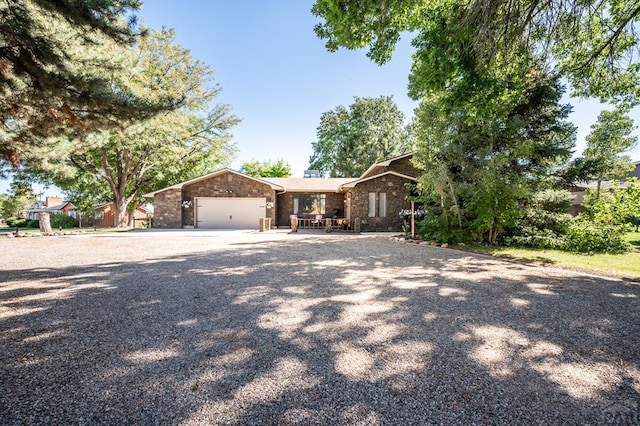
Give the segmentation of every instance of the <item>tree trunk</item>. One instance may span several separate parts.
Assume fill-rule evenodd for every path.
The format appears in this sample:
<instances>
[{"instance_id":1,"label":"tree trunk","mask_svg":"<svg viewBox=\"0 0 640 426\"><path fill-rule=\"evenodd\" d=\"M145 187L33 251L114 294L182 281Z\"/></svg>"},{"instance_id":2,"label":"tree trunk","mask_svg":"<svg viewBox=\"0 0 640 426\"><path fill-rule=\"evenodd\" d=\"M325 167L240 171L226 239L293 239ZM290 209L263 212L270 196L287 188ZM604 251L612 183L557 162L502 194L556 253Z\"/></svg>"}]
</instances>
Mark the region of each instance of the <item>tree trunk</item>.
<instances>
[{"instance_id":1,"label":"tree trunk","mask_svg":"<svg viewBox=\"0 0 640 426\"><path fill-rule=\"evenodd\" d=\"M50 214L47 212L40 212L39 215L39 225L40 231L43 235L47 235L52 234L52 230L50 220Z\"/></svg>"},{"instance_id":2,"label":"tree trunk","mask_svg":"<svg viewBox=\"0 0 640 426\"><path fill-rule=\"evenodd\" d=\"M127 227L126 220L126 210L127 206L125 202L121 199L116 199L115 204L115 217L116 221L115 225L119 228Z\"/></svg>"}]
</instances>

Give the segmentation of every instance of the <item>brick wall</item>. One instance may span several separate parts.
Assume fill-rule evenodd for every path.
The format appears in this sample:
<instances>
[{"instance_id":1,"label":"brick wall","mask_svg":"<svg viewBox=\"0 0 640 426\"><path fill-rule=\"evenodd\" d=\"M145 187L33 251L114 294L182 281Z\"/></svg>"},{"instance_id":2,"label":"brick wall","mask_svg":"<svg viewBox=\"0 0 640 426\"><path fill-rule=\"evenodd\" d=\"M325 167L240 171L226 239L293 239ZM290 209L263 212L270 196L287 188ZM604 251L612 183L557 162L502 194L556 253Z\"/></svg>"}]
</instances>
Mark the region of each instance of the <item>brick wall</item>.
<instances>
[{"instance_id":1,"label":"brick wall","mask_svg":"<svg viewBox=\"0 0 640 426\"><path fill-rule=\"evenodd\" d=\"M402 231L403 220L399 215L400 210L410 208L410 202L404 200L411 193L404 185L410 181L394 175L387 175L360 183L354 187L351 193L351 208L352 212L351 216L352 220L359 217L361 220L361 230L364 232L385 232L389 231L398 232ZM386 193L387 201L387 211L386 217L378 217L378 193ZM369 192L376 192L376 217L368 217L368 196Z\"/></svg>"},{"instance_id":2,"label":"brick wall","mask_svg":"<svg viewBox=\"0 0 640 426\"><path fill-rule=\"evenodd\" d=\"M183 199L194 201L196 197L237 198L265 198L267 202L275 202L275 192L270 185L261 183L257 181L238 174L228 172L214 176L208 179L184 186L182 191ZM194 217L195 203L189 209L182 209L182 226L194 226ZM267 215L275 222L275 205L274 208L266 209Z\"/></svg>"},{"instance_id":3,"label":"brick wall","mask_svg":"<svg viewBox=\"0 0 640 426\"><path fill-rule=\"evenodd\" d=\"M422 173L410 163L413 156L408 156L410 157L403 158L392 162L389 167L386 168L386 171L391 171L413 177L417 177Z\"/></svg>"},{"instance_id":4,"label":"brick wall","mask_svg":"<svg viewBox=\"0 0 640 426\"><path fill-rule=\"evenodd\" d=\"M181 193L181 189L170 189L165 191L155 194L154 199L154 217L153 224L154 228L180 228L182 223L182 209L181 205L182 201Z\"/></svg>"}]
</instances>

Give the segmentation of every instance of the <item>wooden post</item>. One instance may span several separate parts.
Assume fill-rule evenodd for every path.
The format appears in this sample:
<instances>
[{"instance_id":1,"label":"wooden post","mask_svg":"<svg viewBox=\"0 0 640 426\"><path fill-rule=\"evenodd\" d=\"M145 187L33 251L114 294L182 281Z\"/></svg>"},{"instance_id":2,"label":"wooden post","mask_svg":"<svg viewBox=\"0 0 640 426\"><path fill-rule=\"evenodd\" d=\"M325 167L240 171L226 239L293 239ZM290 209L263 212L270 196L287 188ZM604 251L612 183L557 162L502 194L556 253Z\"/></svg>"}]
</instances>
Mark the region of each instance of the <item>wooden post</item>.
<instances>
[{"instance_id":1,"label":"wooden post","mask_svg":"<svg viewBox=\"0 0 640 426\"><path fill-rule=\"evenodd\" d=\"M412 239L415 238L415 227L414 208L414 203L412 200L411 205L411 235Z\"/></svg>"}]
</instances>

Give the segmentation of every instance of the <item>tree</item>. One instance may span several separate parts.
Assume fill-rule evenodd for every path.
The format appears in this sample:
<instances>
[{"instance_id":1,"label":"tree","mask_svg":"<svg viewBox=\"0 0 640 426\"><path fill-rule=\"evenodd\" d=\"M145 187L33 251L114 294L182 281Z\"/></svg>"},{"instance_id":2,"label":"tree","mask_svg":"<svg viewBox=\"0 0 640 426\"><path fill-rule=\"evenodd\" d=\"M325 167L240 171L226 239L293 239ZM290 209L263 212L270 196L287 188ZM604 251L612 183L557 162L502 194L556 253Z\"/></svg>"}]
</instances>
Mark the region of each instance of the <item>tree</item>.
<instances>
[{"instance_id":1,"label":"tree","mask_svg":"<svg viewBox=\"0 0 640 426\"><path fill-rule=\"evenodd\" d=\"M412 149L412 138L408 127L403 124L404 116L389 96L377 98L358 98L347 108L340 106L322 114L317 132L317 141L312 143L313 153L310 159L310 169L318 170L333 177L346 177L359 176L373 163L402 154Z\"/></svg>"},{"instance_id":2,"label":"tree","mask_svg":"<svg viewBox=\"0 0 640 426\"><path fill-rule=\"evenodd\" d=\"M476 76L465 83L461 82L455 93L463 90L463 86L484 87L484 93L474 93L468 88L468 96L457 97L449 91L426 97L416 112L418 135L418 148L413 161L424 173L419 180L418 190L422 193L427 208L440 230L448 229L449 239L473 239L496 243L499 236L515 228L534 192L550 184L547 180L552 171L568 159L575 140L575 127L566 121L571 107L558 104L563 91L557 77L532 67L525 75L500 76L487 73ZM481 102L466 102L469 97L487 97Z\"/></svg>"},{"instance_id":3,"label":"tree","mask_svg":"<svg viewBox=\"0 0 640 426\"><path fill-rule=\"evenodd\" d=\"M597 224L601 224L617 226L622 226L628 224L633 224L637 232L638 226L638 219L640 219L640 183L637 178L631 178L623 186L619 181L614 181L610 190L602 194L593 194L590 190L587 194L584 204L588 207L591 220Z\"/></svg>"},{"instance_id":4,"label":"tree","mask_svg":"<svg viewBox=\"0 0 640 426\"><path fill-rule=\"evenodd\" d=\"M139 34L134 16L127 16L141 6L139 0L70 1L34 0L3 1L0 6L0 77L0 120L2 124L0 135L0 158L15 165L33 155L30 148L45 143L48 137L69 135L73 137L90 129L94 131L100 128L116 128L141 118L146 118L162 110L176 108L180 100L172 96L152 101L138 95L135 88L120 83L117 90L113 90L113 75L128 68L123 62L124 52L136 41Z\"/></svg>"},{"instance_id":5,"label":"tree","mask_svg":"<svg viewBox=\"0 0 640 426\"><path fill-rule=\"evenodd\" d=\"M368 56L380 64L389 60L402 33L415 34L413 43L417 47L412 75L419 78L421 60L432 53L437 57L440 53L421 43L426 33L437 31L443 36L440 40L445 51L453 52L455 48L446 47L447 35L468 37L469 42L462 54L470 53L483 66L501 62L504 68L524 53L535 52L538 58L545 58L548 64L557 64L561 75L566 76L578 95L599 97L603 100L637 103L640 98L640 68L636 62L640 45L635 27L640 11L639 4L625 0L610 0L599 2L583 2L576 0L561 0L550 2L515 0L484 1L440 0L427 1L405 0L382 2L375 0L361 0L357 4L336 0L317 0L311 11L323 21L315 26L316 35L326 40L327 49L334 51L341 47L352 49L369 47ZM438 77L438 70L432 74L421 74L423 78Z\"/></svg>"},{"instance_id":6,"label":"tree","mask_svg":"<svg viewBox=\"0 0 640 426\"><path fill-rule=\"evenodd\" d=\"M250 176L259 177L289 177L291 174L291 167L281 159L274 162L268 161L245 161L242 165L240 169L241 172Z\"/></svg>"},{"instance_id":7,"label":"tree","mask_svg":"<svg viewBox=\"0 0 640 426\"><path fill-rule=\"evenodd\" d=\"M612 111L603 111L599 114L597 122L592 125L590 134L586 138L587 146L583 153L584 160L589 165L584 174L597 181L596 198L600 196L601 183L603 180L624 178L634 168L634 164L628 156L622 156L623 153L633 148L637 142L637 137L631 134L635 128L633 121L622 109L616 109Z\"/></svg>"},{"instance_id":8,"label":"tree","mask_svg":"<svg viewBox=\"0 0 640 426\"><path fill-rule=\"evenodd\" d=\"M82 135L77 140L59 138L55 145L63 150L31 167L35 174L80 197L98 193L110 196L103 201L114 201L118 226L125 226L125 213L130 206L140 205L143 193L209 172L228 162L234 151L230 141L229 129L239 121L231 114L229 105L212 104L221 89L213 83L211 70L203 64L193 60L188 50L176 45L173 31L163 30L144 39L129 53L132 66L138 71L127 78L137 79L135 84L142 96L153 99L170 95L181 98L182 107L127 126L123 129L104 130ZM115 91L120 81L114 79Z\"/></svg>"},{"instance_id":9,"label":"tree","mask_svg":"<svg viewBox=\"0 0 640 426\"><path fill-rule=\"evenodd\" d=\"M17 217L20 213L20 212L33 206L36 200L35 194L30 185L23 182L17 182L15 181L10 184L10 188L7 194L0 194L0 213L2 218L6 219L10 217Z\"/></svg>"}]
</instances>

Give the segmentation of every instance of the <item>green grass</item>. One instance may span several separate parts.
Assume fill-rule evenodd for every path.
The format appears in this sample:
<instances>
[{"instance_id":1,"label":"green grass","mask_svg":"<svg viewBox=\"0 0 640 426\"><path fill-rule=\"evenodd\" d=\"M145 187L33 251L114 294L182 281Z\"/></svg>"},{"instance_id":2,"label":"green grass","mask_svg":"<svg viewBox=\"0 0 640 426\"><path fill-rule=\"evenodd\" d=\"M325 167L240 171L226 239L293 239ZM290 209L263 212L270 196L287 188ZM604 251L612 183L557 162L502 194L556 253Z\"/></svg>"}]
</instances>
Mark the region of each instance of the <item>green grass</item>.
<instances>
[{"instance_id":1,"label":"green grass","mask_svg":"<svg viewBox=\"0 0 640 426\"><path fill-rule=\"evenodd\" d=\"M88 234L97 234L119 232L125 232L132 231L134 228L115 228L111 227L105 228L98 228L94 231L94 227L85 227L81 228L63 228L62 231L65 232L70 232L77 231ZM19 228L19 233L40 233L39 228ZM14 227L8 227L5 225L0 225L0 233L15 232L16 228ZM58 228L51 228L54 233L59 231Z\"/></svg>"},{"instance_id":2,"label":"green grass","mask_svg":"<svg viewBox=\"0 0 640 426\"><path fill-rule=\"evenodd\" d=\"M520 248L476 246L478 245L465 246L466 250L502 257L574 269L582 270L635 280L640 280L640 232L632 232L627 234L625 238L631 245L631 250L622 254L578 254L555 250L539 250Z\"/></svg>"}]
</instances>

